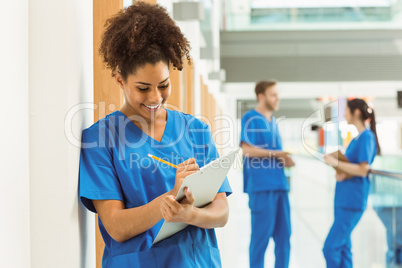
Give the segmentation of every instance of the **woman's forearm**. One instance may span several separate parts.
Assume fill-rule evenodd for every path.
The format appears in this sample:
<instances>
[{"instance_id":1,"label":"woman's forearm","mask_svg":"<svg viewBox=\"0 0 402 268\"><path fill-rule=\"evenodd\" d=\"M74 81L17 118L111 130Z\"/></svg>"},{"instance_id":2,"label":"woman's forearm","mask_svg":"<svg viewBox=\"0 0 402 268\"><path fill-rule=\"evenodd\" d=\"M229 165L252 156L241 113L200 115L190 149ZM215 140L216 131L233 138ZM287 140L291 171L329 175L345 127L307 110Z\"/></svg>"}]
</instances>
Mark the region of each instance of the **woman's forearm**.
<instances>
[{"instance_id":1,"label":"woman's forearm","mask_svg":"<svg viewBox=\"0 0 402 268\"><path fill-rule=\"evenodd\" d=\"M369 165L366 163L357 164L345 162L343 161L339 161L337 168L341 169L344 172L351 175L363 177L367 176L367 175L369 171Z\"/></svg>"},{"instance_id":2,"label":"woman's forearm","mask_svg":"<svg viewBox=\"0 0 402 268\"><path fill-rule=\"evenodd\" d=\"M171 193L166 193L156 198L149 203L145 205L138 207L126 209L123 202L115 200L92 200L98 212L101 211L99 214L103 224L111 237L116 241L121 243L134 237L148 230L161 220L162 216L160 210L160 204L163 197Z\"/></svg>"},{"instance_id":3,"label":"woman's forearm","mask_svg":"<svg viewBox=\"0 0 402 268\"><path fill-rule=\"evenodd\" d=\"M202 208L198 208L194 207L194 217L187 223L195 226L206 229L221 227L225 226L228 220L229 215L229 211L228 202L226 198L226 193L219 193L212 203Z\"/></svg>"}]
</instances>

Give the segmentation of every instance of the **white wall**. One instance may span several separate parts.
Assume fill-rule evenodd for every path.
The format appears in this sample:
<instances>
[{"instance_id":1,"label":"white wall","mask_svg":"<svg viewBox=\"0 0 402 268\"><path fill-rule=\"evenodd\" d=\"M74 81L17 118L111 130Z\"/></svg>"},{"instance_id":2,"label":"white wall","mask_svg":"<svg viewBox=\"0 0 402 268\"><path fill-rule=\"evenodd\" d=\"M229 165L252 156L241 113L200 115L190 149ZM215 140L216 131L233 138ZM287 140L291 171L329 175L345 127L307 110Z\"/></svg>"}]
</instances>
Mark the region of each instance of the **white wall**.
<instances>
[{"instance_id":1,"label":"white wall","mask_svg":"<svg viewBox=\"0 0 402 268\"><path fill-rule=\"evenodd\" d=\"M1 124L0 139L1 143L0 166L0 207L1 211L0 232L1 241L0 246L0 258L2 267L29 268L30 250L30 243L29 230L30 226L29 213L29 175L28 142L29 137L28 126L28 9L28 0L20 1L5 1L0 9L0 33L2 37L0 44L0 79L1 83L0 96L2 102L0 106Z\"/></svg>"},{"instance_id":2,"label":"white wall","mask_svg":"<svg viewBox=\"0 0 402 268\"><path fill-rule=\"evenodd\" d=\"M78 190L78 171L79 149L68 142L65 133L64 121L68 110L78 103L91 101L93 93L92 46L92 1L61 1L29 0L29 116L30 211L31 217L30 228L31 268L54 267L94 267L94 217L82 209L77 196ZM93 112L87 109L86 113L78 113L70 125L74 133L79 137L81 129L91 124L93 119Z\"/></svg>"}]
</instances>

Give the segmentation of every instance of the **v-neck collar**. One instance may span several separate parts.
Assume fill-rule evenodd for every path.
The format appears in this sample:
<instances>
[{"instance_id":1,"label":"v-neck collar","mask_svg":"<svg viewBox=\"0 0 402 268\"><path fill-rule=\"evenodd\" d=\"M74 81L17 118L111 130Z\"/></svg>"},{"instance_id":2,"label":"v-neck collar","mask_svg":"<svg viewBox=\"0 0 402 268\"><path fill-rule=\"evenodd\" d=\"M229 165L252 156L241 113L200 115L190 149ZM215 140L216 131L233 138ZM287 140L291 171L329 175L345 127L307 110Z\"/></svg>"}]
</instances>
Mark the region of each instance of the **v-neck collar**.
<instances>
[{"instance_id":1,"label":"v-neck collar","mask_svg":"<svg viewBox=\"0 0 402 268\"><path fill-rule=\"evenodd\" d=\"M121 114L126 118L124 119L129 120L129 121L127 125L133 130L139 134L145 136L148 143L153 144L167 144L170 140L170 135L171 131L170 129L173 121L173 114L170 110L165 108L166 112L167 119L164 131L162 137L161 141L158 141L153 138L147 134L136 125L123 113L119 110L116 111Z\"/></svg>"},{"instance_id":2,"label":"v-neck collar","mask_svg":"<svg viewBox=\"0 0 402 268\"><path fill-rule=\"evenodd\" d=\"M272 123L274 119L272 118L274 118L272 114L271 116L271 120L270 120L264 115L255 109L253 109L254 112L265 119L267 121L270 123Z\"/></svg>"},{"instance_id":3,"label":"v-neck collar","mask_svg":"<svg viewBox=\"0 0 402 268\"><path fill-rule=\"evenodd\" d=\"M361 136L362 134L368 130L367 127L366 129L359 133L359 134L353 139L357 141Z\"/></svg>"},{"instance_id":4,"label":"v-neck collar","mask_svg":"<svg viewBox=\"0 0 402 268\"><path fill-rule=\"evenodd\" d=\"M361 136L362 134L368 130L367 128L365 129L361 132L358 134L357 135L357 136L353 138L353 139L357 141Z\"/></svg>"}]
</instances>

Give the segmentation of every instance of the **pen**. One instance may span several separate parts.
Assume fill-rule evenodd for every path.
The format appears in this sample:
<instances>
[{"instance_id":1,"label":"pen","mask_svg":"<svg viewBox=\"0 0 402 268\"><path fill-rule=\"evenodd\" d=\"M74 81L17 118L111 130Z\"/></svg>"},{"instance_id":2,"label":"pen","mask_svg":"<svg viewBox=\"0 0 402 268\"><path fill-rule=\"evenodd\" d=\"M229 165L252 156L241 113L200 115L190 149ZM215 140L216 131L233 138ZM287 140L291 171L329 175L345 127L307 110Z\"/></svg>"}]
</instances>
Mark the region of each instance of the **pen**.
<instances>
[{"instance_id":1,"label":"pen","mask_svg":"<svg viewBox=\"0 0 402 268\"><path fill-rule=\"evenodd\" d=\"M146 155L156 160L168 165L177 169L178 167L175 165L162 159L150 154L148 154Z\"/></svg>"}]
</instances>

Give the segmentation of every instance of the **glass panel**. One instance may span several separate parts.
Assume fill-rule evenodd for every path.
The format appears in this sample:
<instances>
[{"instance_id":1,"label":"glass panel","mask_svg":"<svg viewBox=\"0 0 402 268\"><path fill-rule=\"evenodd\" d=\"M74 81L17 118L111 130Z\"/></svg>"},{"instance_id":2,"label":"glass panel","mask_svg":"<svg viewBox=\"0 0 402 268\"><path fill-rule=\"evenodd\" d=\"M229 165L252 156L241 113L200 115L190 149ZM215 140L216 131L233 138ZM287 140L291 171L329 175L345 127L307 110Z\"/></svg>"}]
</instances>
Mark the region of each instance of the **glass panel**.
<instances>
[{"instance_id":1,"label":"glass panel","mask_svg":"<svg viewBox=\"0 0 402 268\"><path fill-rule=\"evenodd\" d=\"M316 1L312 0L304 1L291 0L285 1L276 1L254 0L247 1L229 0L225 0L226 12L222 19L222 30L230 31L247 30L272 30L279 29L283 30L332 28L336 29L361 28L388 28L401 27L400 23L401 21L400 17L402 5L401 0L376 0L368 1L364 0L358 1Z\"/></svg>"},{"instance_id":2,"label":"glass panel","mask_svg":"<svg viewBox=\"0 0 402 268\"><path fill-rule=\"evenodd\" d=\"M384 226L387 240L386 267L401 267L402 263L402 194L401 196L402 188L402 180L381 175L371 174L371 181L372 185L371 192L371 198L373 207Z\"/></svg>"}]
</instances>

